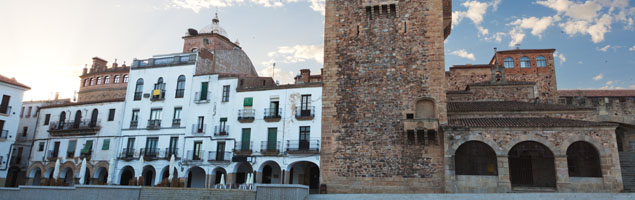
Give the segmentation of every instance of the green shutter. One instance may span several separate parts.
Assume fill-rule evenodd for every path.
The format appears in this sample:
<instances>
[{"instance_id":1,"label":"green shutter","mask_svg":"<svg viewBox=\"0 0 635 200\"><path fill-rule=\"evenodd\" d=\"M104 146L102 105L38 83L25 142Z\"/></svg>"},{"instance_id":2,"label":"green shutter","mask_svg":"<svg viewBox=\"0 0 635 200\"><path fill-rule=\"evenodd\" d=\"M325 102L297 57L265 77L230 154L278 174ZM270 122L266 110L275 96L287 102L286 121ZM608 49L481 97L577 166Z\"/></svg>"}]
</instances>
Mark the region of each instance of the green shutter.
<instances>
[{"instance_id":1,"label":"green shutter","mask_svg":"<svg viewBox=\"0 0 635 200\"><path fill-rule=\"evenodd\" d=\"M76 145L76 141L69 141L69 142L67 150L68 153L74 153L75 151Z\"/></svg>"},{"instance_id":2,"label":"green shutter","mask_svg":"<svg viewBox=\"0 0 635 200\"><path fill-rule=\"evenodd\" d=\"M277 128L269 128L268 131L267 149L268 150L276 150L277 140Z\"/></svg>"},{"instance_id":3,"label":"green shutter","mask_svg":"<svg viewBox=\"0 0 635 200\"><path fill-rule=\"evenodd\" d=\"M226 122L227 120L227 118L220 118L221 123L222 122Z\"/></svg>"},{"instance_id":4,"label":"green shutter","mask_svg":"<svg viewBox=\"0 0 635 200\"><path fill-rule=\"evenodd\" d=\"M208 82L202 82L201 85L201 93L199 101L200 100L207 100L208 88Z\"/></svg>"},{"instance_id":5,"label":"green shutter","mask_svg":"<svg viewBox=\"0 0 635 200\"><path fill-rule=\"evenodd\" d=\"M83 154L88 154L92 148L92 144L93 142L92 140L88 140L84 146L84 147L81 152Z\"/></svg>"},{"instance_id":6,"label":"green shutter","mask_svg":"<svg viewBox=\"0 0 635 200\"><path fill-rule=\"evenodd\" d=\"M251 97L247 97L245 98L244 99L244 106L252 106L253 104L253 98Z\"/></svg>"},{"instance_id":7,"label":"green shutter","mask_svg":"<svg viewBox=\"0 0 635 200\"><path fill-rule=\"evenodd\" d=\"M110 139L105 139L103 142L102 150L109 150Z\"/></svg>"},{"instance_id":8,"label":"green shutter","mask_svg":"<svg viewBox=\"0 0 635 200\"><path fill-rule=\"evenodd\" d=\"M249 128L245 128L243 129L242 130L242 135L241 150L250 150L250 130Z\"/></svg>"}]
</instances>

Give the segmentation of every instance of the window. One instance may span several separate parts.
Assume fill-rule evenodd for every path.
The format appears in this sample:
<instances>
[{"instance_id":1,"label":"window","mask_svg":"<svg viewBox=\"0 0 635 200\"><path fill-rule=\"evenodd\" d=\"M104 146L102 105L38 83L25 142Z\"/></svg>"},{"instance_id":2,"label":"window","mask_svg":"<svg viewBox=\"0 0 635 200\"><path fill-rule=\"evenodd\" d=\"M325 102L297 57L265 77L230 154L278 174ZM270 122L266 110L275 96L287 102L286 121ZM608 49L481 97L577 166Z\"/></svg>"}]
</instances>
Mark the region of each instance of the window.
<instances>
[{"instance_id":1,"label":"window","mask_svg":"<svg viewBox=\"0 0 635 200\"><path fill-rule=\"evenodd\" d=\"M241 143L240 150L243 151L247 151L251 150L251 139L250 141L251 135L251 129L249 128L243 128L242 131Z\"/></svg>"},{"instance_id":2,"label":"window","mask_svg":"<svg viewBox=\"0 0 635 200\"><path fill-rule=\"evenodd\" d=\"M132 112L131 122L130 127L132 128L137 127L139 118L139 111L138 109L134 109Z\"/></svg>"},{"instance_id":3,"label":"window","mask_svg":"<svg viewBox=\"0 0 635 200\"><path fill-rule=\"evenodd\" d=\"M90 78L90 83L88 84L92 86L93 84L94 86L94 79L92 78Z\"/></svg>"},{"instance_id":4,"label":"window","mask_svg":"<svg viewBox=\"0 0 635 200\"><path fill-rule=\"evenodd\" d=\"M229 97L230 87L229 85L225 85L223 86L222 97L222 102L227 102L229 101Z\"/></svg>"},{"instance_id":5,"label":"window","mask_svg":"<svg viewBox=\"0 0 635 200\"><path fill-rule=\"evenodd\" d=\"M104 139L103 144L101 150L109 150L110 140L111 139Z\"/></svg>"},{"instance_id":6,"label":"window","mask_svg":"<svg viewBox=\"0 0 635 200\"><path fill-rule=\"evenodd\" d=\"M26 137L28 132L28 128L26 125L24 128L23 126L23 131L22 136L25 137Z\"/></svg>"},{"instance_id":7,"label":"window","mask_svg":"<svg viewBox=\"0 0 635 200\"><path fill-rule=\"evenodd\" d=\"M20 118L23 118L24 113L25 109L25 107L22 107L20 115Z\"/></svg>"},{"instance_id":8,"label":"window","mask_svg":"<svg viewBox=\"0 0 635 200\"><path fill-rule=\"evenodd\" d=\"M309 106L311 105L311 95L302 95L301 98L301 110L309 110Z\"/></svg>"},{"instance_id":9,"label":"window","mask_svg":"<svg viewBox=\"0 0 635 200\"><path fill-rule=\"evenodd\" d=\"M413 130L407 130L407 141L408 145L414 145L415 143L415 131Z\"/></svg>"},{"instance_id":10,"label":"window","mask_svg":"<svg viewBox=\"0 0 635 200\"><path fill-rule=\"evenodd\" d=\"M454 158L455 160L455 169L456 175L497 175L497 160L496 155L493 149L488 145L482 142L476 141L470 141L463 144L456 150Z\"/></svg>"},{"instance_id":11,"label":"window","mask_svg":"<svg viewBox=\"0 0 635 200\"><path fill-rule=\"evenodd\" d=\"M74 139L73 141L69 141L67 151L67 156L65 157L69 158L73 158L74 156L75 151L76 147L76 142Z\"/></svg>"},{"instance_id":12,"label":"window","mask_svg":"<svg viewBox=\"0 0 635 200\"><path fill-rule=\"evenodd\" d=\"M109 84L110 82L110 76L105 76L104 80L104 84Z\"/></svg>"},{"instance_id":13,"label":"window","mask_svg":"<svg viewBox=\"0 0 635 200\"><path fill-rule=\"evenodd\" d=\"M158 152L158 147L157 149L158 143L158 137L148 137L146 140L146 144L144 154L146 156L157 156Z\"/></svg>"},{"instance_id":14,"label":"window","mask_svg":"<svg viewBox=\"0 0 635 200\"><path fill-rule=\"evenodd\" d=\"M309 141L310 139L310 126L301 126L299 130L299 140L302 141Z\"/></svg>"},{"instance_id":15,"label":"window","mask_svg":"<svg viewBox=\"0 0 635 200\"><path fill-rule=\"evenodd\" d=\"M522 57L520 61L520 67L523 68L527 68L531 67L531 63L530 58L525 56L526 57Z\"/></svg>"},{"instance_id":16,"label":"window","mask_svg":"<svg viewBox=\"0 0 635 200\"><path fill-rule=\"evenodd\" d=\"M164 99L165 95L165 90L164 92L165 86L164 79L161 77L159 77L157 81L154 85L154 89L152 91L152 99L155 100L160 100Z\"/></svg>"},{"instance_id":17,"label":"window","mask_svg":"<svg viewBox=\"0 0 635 200\"><path fill-rule=\"evenodd\" d=\"M174 108L173 121L173 126L180 126L181 120L181 114L182 108L180 107L176 107Z\"/></svg>"},{"instance_id":18,"label":"window","mask_svg":"<svg viewBox=\"0 0 635 200\"><path fill-rule=\"evenodd\" d=\"M198 99L200 101L204 101L208 100L208 84L210 83L206 82L202 82L201 84L201 88L200 93Z\"/></svg>"},{"instance_id":19,"label":"window","mask_svg":"<svg viewBox=\"0 0 635 200\"><path fill-rule=\"evenodd\" d=\"M0 113L5 114L9 114L9 108L10 96L8 95L3 95L2 100L0 104Z\"/></svg>"},{"instance_id":20,"label":"window","mask_svg":"<svg viewBox=\"0 0 635 200\"><path fill-rule=\"evenodd\" d=\"M134 97L134 101L142 100L141 99L143 90L143 86L144 82L141 78L137 80L135 90Z\"/></svg>"},{"instance_id":21,"label":"window","mask_svg":"<svg viewBox=\"0 0 635 200\"><path fill-rule=\"evenodd\" d=\"M127 83L128 81L128 75L127 74L123 76L123 83Z\"/></svg>"},{"instance_id":22,"label":"window","mask_svg":"<svg viewBox=\"0 0 635 200\"><path fill-rule=\"evenodd\" d=\"M87 140L82 149L80 153L82 155L89 155L93 152L92 151L93 140Z\"/></svg>"},{"instance_id":23,"label":"window","mask_svg":"<svg viewBox=\"0 0 635 200\"><path fill-rule=\"evenodd\" d=\"M248 97L244 98L244 106L253 106L253 98L251 97Z\"/></svg>"},{"instance_id":24,"label":"window","mask_svg":"<svg viewBox=\"0 0 635 200\"><path fill-rule=\"evenodd\" d=\"M88 79L84 79L83 86L84 87L86 87L88 83Z\"/></svg>"},{"instance_id":25,"label":"window","mask_svg":"<svg viewBox=\"0 0 635 200\"><path fill-rule=\"evenodd\" d=\"M194 143L193 152L192 156L193 154L192 160L201 160L202 158L202 141L195 141Z\"/></svg>"},{"instance_id":26,"label":"window","mask_svg":"<svg viewBox=\"0 0 635 200\"><path fill-rule=\"evenodd\" d=\"M36 106L35 109L35 114L34 112L33 117L38 117L39 115L39 110L40 112L39 106Z\"/></svg>"},{"instance_id":27,"label":"window","mask_svg":"<svg viewBox=\"0 0 635 200\"><path fill-rule=\"evenodd\" d=\"M119 83L120 81L120 76L119 75L115 75L114 78L113 84L114 83Z\"/></svg>"},{"instance_id":28,"label":"window","mask_svg":"<svg viewBox=\"0 0 635 200\"><path fill-rule=\"evenodd\" d=\"M424 144L425 146L425 130L417 130L416 132L417 142L418 144L423 146Z\"/></svg>"},{"instance_id":29,"label":"window","mask_svg":"<svg viewBox=\"0 0 635 200\"><path fill-rule=\"evenodd\" d=\"M546 67L547 65L546 60L544 56L538 56L537 59L537 67Z\"/></svg>"},{"instance_id":30,"label":"window","mask_svg":"<svg viewBox=\"0 0 635 200\"><path fill-rule=\"evenodd\" d=\"M161 116L162 110L161 108L156 108L158 109L152 109L151 112L150 120L161 120Z\"/></svg>"},{"instance_id":31,"label":"window","mask_svg":"<svg viewBox=\"0 0 635 200\"><path fill-rule=\"evenodd\" d=\"M507 68L514 68L514 62L513 58L509 57L505 57L507 58L504 58L504 67Z\"/></svg>"},{"instance_id":32,"label":"window","mask_svg":"<svg viewBox=\"0 0 635 200\"><path fill-rule=\"evenodd\" d=\"M197 133L203 133L204 131L204 116L199 116L198 119L197 129Z\"/></svg>"},{"instance_id":33,"label":"window","mask_svg":"<svg viewBox=\"0 0 635 200\"><path fill-rule=\"evenodd\" d=\"M369 20L373 20L372 8L370 6L366 6L366 14Z\"/></svg>"},{"instance_id":34,"label":"window","mask_svg":"<svg viewBox=\"0 0 635 200\"><path fill-rule=\"evenodd\" d=\"M109 109L108 121L113 121L115 117L115 109Z\"/></svg>"},{"instance_id":35,"label":"window","mask_svg":"<svg viewBox=\"0 0 635 200\"><path fill-rule=\"evenodd\" d=\"M51 114L50 116L50 114L46 114L45 117L44 121L44 125L49 125L50 121Z\"/></svg>"},{"instance_id":36,"label":"window","mask_svg":"<svg viewBox=\"0 0 635 200\"><path fill-rule=\"evenodd\" d=\"M102 83L102 77L97 77L96 85L97 83L97 85L101 85Z\"/></svg>"},{"instance_id":37,"label":"window","mask_svg":"<svg viewBox=\"0 0 635 200\"><path fill-rule=\"evenodd\" d=\"M579 141L580 142L575 142L568 147L567 152L567 160L568 166L569 176L574 177L602 177L599 153L593 145L587 142Z\"/></svg>"},{"instance_id":38,"label":"window","mask_svg":"<svg viewBox=\"0 0 635 200\"><path fill-rule=\"evenodd\" d=\"M177 84L175 98L182 98L184 97L185 79L186 79L184 75L180 75L177 80Z\"/></svg>"},{"instance_id":39,"label":"window","mask_svg":"<svg viewBox=\"0 0 635 200\"><path fill-rule=\"evenodd\" d=\"M30 106L29 105L27 112L25 116L27 118L31 116L32 111L32 107Z\"/></svg>"},{"instance_id":40,"label":"window","mask_svg":"<svg viewBox=\"0 0 635 200\"><path fill-rule=\"evenodd\" d=\"M39 151L40 152L44 151L44 146L45 146L44 142L39 142L38 152Z\"/></svg>"},{"instance_id":41,"label":"window","mask_svg":"<svg viewBox=\"0 0 635 200\"><path fill-rule=\"evenodd\" d=\"M437 135L435 130L428 130L427 133L427 137L428 145L436 145L437 143Z\"/></svg>"},{"instance_id":42,"label":"window","mask_svg":"<svg viewBox=\"0 0 635 200\"><path fill-rule=\"evenodd\" d=\"M168 150L166 153L168 154L166 155L175 155L177 152L177 147L178 137L171 137L170 140Z\"/></svg>"}]
</instances>

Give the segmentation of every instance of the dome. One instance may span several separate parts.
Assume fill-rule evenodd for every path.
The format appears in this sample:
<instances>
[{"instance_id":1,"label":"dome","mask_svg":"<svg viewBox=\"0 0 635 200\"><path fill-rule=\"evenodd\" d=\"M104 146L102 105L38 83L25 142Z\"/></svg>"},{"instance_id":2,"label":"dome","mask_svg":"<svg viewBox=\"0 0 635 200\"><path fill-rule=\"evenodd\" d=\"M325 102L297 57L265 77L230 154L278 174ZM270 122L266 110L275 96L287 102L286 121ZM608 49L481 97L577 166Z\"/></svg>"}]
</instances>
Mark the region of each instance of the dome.
<instances>
[{"instance_id":1,"label":"dome","mask_svg":"<svg viewBox=\"0 0 635 200\"><path fill-rule=\"evenodd\" d=\"M212 24L206 26L199 30L198 33L201 34L215 33L223 36L228 38L228 36L226 30L219 25L219 21L218 16L217 14L216 17L212 20Z\"/></svg>"}]
</instances>

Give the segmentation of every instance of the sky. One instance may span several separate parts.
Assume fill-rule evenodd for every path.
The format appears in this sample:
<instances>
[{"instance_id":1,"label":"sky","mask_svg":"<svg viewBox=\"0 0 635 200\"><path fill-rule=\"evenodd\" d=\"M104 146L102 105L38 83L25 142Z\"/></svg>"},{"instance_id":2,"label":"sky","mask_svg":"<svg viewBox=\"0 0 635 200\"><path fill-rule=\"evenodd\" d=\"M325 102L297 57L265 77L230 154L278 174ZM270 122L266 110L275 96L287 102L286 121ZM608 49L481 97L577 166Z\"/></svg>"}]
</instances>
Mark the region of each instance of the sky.
<instances>
[{"instance_id":1,"label":"sky","mask_svg":"<svg viewBox=\"0 0 635 200\"><path fill-rule=\"evenodd\" d=\"M251 59L261 76L270 76L275 69L275 79L283 83L290 83L300 69L310 69L316 75L323 65L324 13L324 0L87 0L0 0L0 74L11 77L32 87L25 95L24 100L51 99L57 91L61 97L71 98L80 86L79 76L84 66L91 63L91 58L96 56L114 62L130 64L133 59L145 59L154 55L181 52L183 43L182 39L188 28L199 29L211 23L216 12L219 16L221 25L228 33L230 40L239 42ZM559 89L635 89L635 0L453 0L453 30L449 38L445 41L446 69L454 65L487 63L493 55L493 48L504 50L519 47L523 49L556 48L556 70Z\"/></svg>"}]
</instances>

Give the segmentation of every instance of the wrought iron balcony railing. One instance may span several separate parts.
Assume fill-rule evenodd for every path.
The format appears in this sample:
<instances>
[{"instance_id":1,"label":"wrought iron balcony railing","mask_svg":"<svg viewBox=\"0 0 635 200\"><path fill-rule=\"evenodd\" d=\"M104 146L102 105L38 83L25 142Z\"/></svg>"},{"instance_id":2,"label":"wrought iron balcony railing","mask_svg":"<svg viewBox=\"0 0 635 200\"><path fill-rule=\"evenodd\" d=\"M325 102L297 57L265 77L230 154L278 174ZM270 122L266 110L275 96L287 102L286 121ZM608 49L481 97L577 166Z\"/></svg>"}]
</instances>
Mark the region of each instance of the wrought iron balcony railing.
<instances>
[{"instance_id":1,"label":"wrought iron balcony railing","mask_svg":"<svg viewBox=\"0 0 635 200\"><path fill-rule=\"evenodd\" d=\"M214 136L219 137L228 136L229 132L229 126L227 125L223 126L215 126Z\"/></svg>"},{"instance_id":2,"label":"wrought iron balcony railing","mask_svg":"<svg viewBox=\"0 0 635 200\"><path fill-rule=\"evenodd\" d=\"M212 162L216 161L217 162L230 162L232 157L232 152L228 151L221 152L213 151L209 151L208 156L208 161Z\"/></svg>"},{"instance_id":3,"label":"wrought iron balcony railing","mask_svg":"<svg viewBox=\"0 0 635 200\"><path fill-rule=\"evenodd\" d=\"M315 106L307 106L303 107L299 106L301 107L297 107L296 114L296 119L301 120L310 120L314 118L315 116Z\"/></svg>"},{"instance_id":4,"label":"wrought iron balcony railing","mask_svg":"<svg viewBox=\"0 0 635 200\"><path fill-rule=\"evenodd\" d=\"M286 152L289 153L310 154L319 153L320 147L320 140L316 139L313 139L309 140L287 140L286 146Z\"/></svg>"},{"instance_id":5,"label":"wrought iron balcony railing","mask_svg":"<svg viewBox=\"0 0 635 200\"><path fill-rule=\"evenodd\" d=\"M241 122L252 122L255 118L255 109L240 109L242 110L238 110L238 120Z\"/></svg>"}]
</instances>

